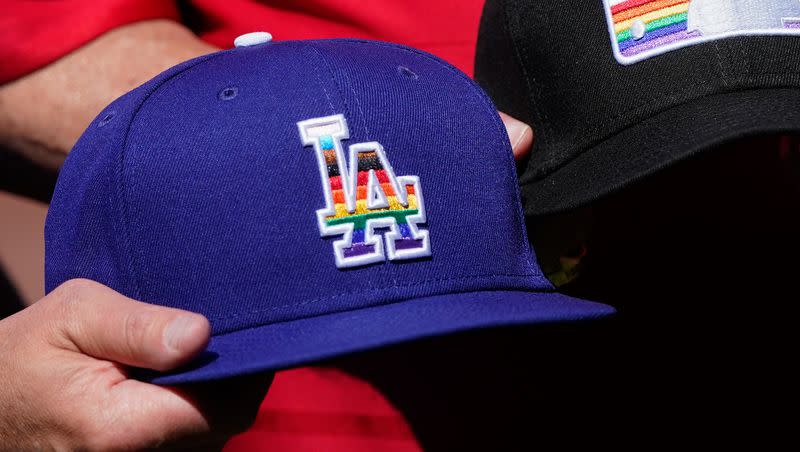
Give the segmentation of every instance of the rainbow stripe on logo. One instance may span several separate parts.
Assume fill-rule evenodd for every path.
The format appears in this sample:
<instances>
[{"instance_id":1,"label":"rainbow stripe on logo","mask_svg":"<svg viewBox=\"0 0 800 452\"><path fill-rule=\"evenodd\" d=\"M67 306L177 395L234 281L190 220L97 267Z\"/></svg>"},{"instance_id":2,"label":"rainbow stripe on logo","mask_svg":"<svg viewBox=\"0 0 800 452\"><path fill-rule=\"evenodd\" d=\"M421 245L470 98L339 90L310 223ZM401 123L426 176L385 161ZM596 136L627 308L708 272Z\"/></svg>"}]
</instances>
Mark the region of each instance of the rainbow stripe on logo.
<instances>
[{"instance_id":1,"label":"rainbow stripe on logo","mask_svg":"<svg viewBox=\"0 0 800 452\"><path fill-rule=\"evenodd\" d=\"M679 41L694 37L700 36L698 32L689 31L687 26L689 5L690 1L686 0L609 0L611 17L616 42L620 53L627 58Z\"/></svg>"},{"instance_id":2,"label":"rainbow stripe on logo","mask_svg":"<svg viewBox=\"0 0 800 452\"><path fill-rule=\"evenodd\" d=\"M327 207L317 210L318 227L322 236L343 236L334 242L334 252L337 266L341 268L360 266L385 260L397 260L431 256L428 230L417 227L427 222L419 178L412 175L396 176L380 143L376 142L355 143L348 146L347 159L341 141L349 138L349 131L344 115L335 115L297 122L302 143L315 149Z\"/></svg>"},{"instance_id":3,"label":"rainbow stripe on logo","mask_svg":"<svg viewBox=\"0 0 800 452\"><path fill-rule=\"evenodd\" d=\"M334 202L335 214L326 216L325 221L328 226L347 224L353 224L352 245L344 250L344 257L351 257L374 253L375 246L366 242L366 220L392 218L396 223L402 238L393 242L396 249L422 248L422 240L414 240L406 218L419 214L416 196L413 185L404 186L407 196L405 205L398 200L393 186L376 151L358 152L357 157L357 166L355 208L352 212L348 211L340 172L333 143L333 137L324 135L321 139L323 153L325 157L328 177ZM368 208L367 193L373 194L376 192L369 186L371 181L373 186L379 184L386 201L377 205L384 207Z\"/></svg>"}]
</instances>

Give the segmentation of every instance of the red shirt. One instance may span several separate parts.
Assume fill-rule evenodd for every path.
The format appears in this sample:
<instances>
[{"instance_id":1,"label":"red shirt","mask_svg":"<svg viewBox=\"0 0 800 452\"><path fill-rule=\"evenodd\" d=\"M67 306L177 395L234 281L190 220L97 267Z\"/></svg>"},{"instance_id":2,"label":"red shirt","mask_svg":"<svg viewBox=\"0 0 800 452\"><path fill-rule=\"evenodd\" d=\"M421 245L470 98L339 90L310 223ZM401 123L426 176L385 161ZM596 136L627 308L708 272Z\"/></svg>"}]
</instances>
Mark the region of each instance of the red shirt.
<instances>
[{"instance_id":1,"label":"red shirt","mask_svg":"<svg viewBox=\"0 0 800 452\"><path fill-rule=\"evenodd\" d=\"M268 31L278 40L345 37L354 37L395 42L421 49L442 57L471 76L479 21L483 0L193 0L182 2L180 11L174 2L163 0L106 0L99 2L86 0L32 1L0 0L0 84L20 77L52 62L109 30L124 24L155 18L167 18L182 22L207 42L223 48L231 48L235 36L252 31Z\"/></svg>"},{"instance_id":2,"label":"red shirt","mask_svg":"<svg viewBox=\"0 0 800 452\"><path fill-rule=\"evenodd\" d=\"M179 10L174 2L163 0L67 0L43 2L0 0L0 84L19 78L54 61L111 29L125 24L149 19L166 18L182 22L207 42L223 48L231 47L235 36L252 31L270 31L276 40L347 37L354 37L394 42L412 46L440 56L471 76L482 0L191 0L182 2ZM407 452L421 450L403 416L372 385L336 370L312 368L278 372L252 429L232 440L226 447L227 452L251 450L292 451L330 450Z\"/></svg>"}]
</instances>

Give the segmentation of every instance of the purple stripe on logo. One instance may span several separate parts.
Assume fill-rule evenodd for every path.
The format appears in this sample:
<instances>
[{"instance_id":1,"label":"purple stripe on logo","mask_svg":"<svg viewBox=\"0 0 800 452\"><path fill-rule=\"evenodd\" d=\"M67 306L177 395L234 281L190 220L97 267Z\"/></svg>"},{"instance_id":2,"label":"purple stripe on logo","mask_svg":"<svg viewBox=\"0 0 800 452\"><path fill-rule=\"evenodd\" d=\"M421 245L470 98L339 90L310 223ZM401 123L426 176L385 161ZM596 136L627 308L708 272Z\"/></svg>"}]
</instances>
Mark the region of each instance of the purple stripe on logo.
<instances>
[{"instance_id":1,"label":"purple stripe on logo","mask_svg":"<svg viewBox=\"0 0 800 452\"><path fill-rule=\"evenodd\" d=\"M398 228L403 238L412 238L411 230L407 224L398 224Z\"/></svg>"},{"instance_id":2,"label":"purple stripe on logo","mask_svg":"<svg viewBox=\"0 0 800 452\"><path fill-rule=\"evenodd\" d=\"M354 229L353 232L352 239L351 243L355 243L364 242L365 238L365 230L363 229Z\"/></svg>"},{"instance_id":3,"label":"purple stripe on logo","mask_svg":"<svg viewBox=\"0 0 800 452\"><path fill-rule=\"evenodd\" d=\"M624 50L648 42L655 40L659 38L686 30L687 26L686 22L681 22L672 25L651 31L646 33L642 39L637 40L633 38L620 42L619 45L620 50L624 52Z\"/></svg>"},{"instance_id":4,"label":"purple stripe on logo","mask_svg":"<svg viewBox=\"0 0 800 452\"><path fill-rule=\"evenodd\" d=\"M420 248L424 246L423 240L405 239L395 240L395 249L401 250L406 249L411 249Z\"/></svg>"},{"instance_id":5,"label":"purple stripe on logo","mask_svg":"<svg viewBox=\"0 0 800 452\"><path fill-rule=\"evenodd\" d=\"M368 245L364 243L353 243L351 247L343 249L343 254L345 258L350 257L363 255L373 253L375 249L374 245Z\"/></svg>"},{"instance_id":6,"label":"purple stripe on logo","mask_svg":"<svg viewBox=\"0 0 800 452\"><path fill-rule=\"evenodd\" d=\"M687 39L701 36L697 31L687 32L683 31L669 35L638 45L625 49L622 54L629 57L650 50L675 42L681 41Z\"/></svg>"},{"instance_id":7,"label":"purple stripe on logo","mask_svg":"<svg viewBox=\"0 0 800 452\"><path fill-rule=\"evenodd\" d=\"M800 29L800 19L784 19L784 23L783 23L785 28L794 29Z\"/></svg>"}]
</instances>

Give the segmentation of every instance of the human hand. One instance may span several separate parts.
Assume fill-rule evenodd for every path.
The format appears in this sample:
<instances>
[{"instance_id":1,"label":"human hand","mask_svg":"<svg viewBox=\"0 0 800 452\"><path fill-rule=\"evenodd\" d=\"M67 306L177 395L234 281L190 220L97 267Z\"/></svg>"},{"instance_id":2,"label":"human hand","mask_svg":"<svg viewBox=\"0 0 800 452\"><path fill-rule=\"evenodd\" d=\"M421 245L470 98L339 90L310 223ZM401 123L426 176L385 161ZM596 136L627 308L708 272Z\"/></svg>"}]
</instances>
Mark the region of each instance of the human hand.
<instances>
[{"instance_id":1,"label":"human hand","mask_svg":"<svg viewBox=\"0 0 800 452\"><path fill-rule=\"evenodd\" d=\"M52 168L59 167L71 148L94 117L113 100L169 68L189 59L219 50L201 40L183 25L169 20L149 20L119 27L104 34L82 47L41 69L0 87L0 145L21 153L40 165Z\"/></svg>"},{"instance_id":2,"label":"human hand","mask_svg":"<svg viewBox=\"0 0 800 452\"><path fill-rule=\"evenodd\" d=\"M72 280L62 285L34 305L0 322L0 423L0 450L121 450L164 447L220 448L228 437L247 428L254 418L270 382L270 376L260 375L174 388L162 387L130 379L125 366L134 366L163 371L172 369L190 360L205 348L210 336L209 322L201 315L131 300L104 286L88 280Z\"/></svg>"}]
</instances>

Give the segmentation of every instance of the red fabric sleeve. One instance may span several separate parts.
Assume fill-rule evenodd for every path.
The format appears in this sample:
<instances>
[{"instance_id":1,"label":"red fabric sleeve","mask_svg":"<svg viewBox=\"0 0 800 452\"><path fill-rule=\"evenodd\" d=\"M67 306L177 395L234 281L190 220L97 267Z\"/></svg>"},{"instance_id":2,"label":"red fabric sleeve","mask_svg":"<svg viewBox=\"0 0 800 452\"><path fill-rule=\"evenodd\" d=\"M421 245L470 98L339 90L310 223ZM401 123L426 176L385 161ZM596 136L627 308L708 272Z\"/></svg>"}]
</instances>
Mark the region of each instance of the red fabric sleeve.
<instances>
[{"instance_id":1,"label":"red fabric sleeve","mask_svg":"<svg viewBox=\"0 0 800 452\"><path fill-rule=\"evenodd\" d=\"M94 1L88 0L30 1L0 0L0 85L25 75L49 64L113 28L142 20L164 18L179 20L179 14L175 2L166 0L114 0Z\"/></svg>"},{"instance_id":2,"label":"red fabric sleeve","mask_svg":"<svg viewBox=\"0 0 800 452\"><path fill-rule=\"evenodd\" d=\"M246 432L235 437L228 442L222 452L280 451L285 452L337 451L358 452L422 452L421 448L402 414L369 383L332 368L302 368L278 372L256 418L254 426Z\"/></svg>"},{"instance_id":3,"label":"red fabric sleeve","mask_svg":"<svg viewBox=\"0 0 800 452\"><path fill-rule=\"evenodd\" d=\"M269 31L277 40L351 37L387 41L412 46L439 56L468 74L472 74L480 17L484 0L254 0L191 0L187 5L187 23L203 40L223 48L230 48L236 35L253 31Z\"/></svg>"}]
</instances>

